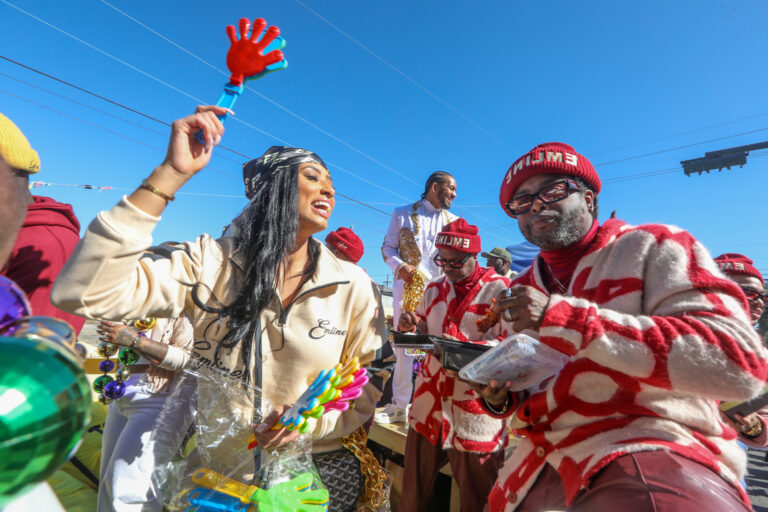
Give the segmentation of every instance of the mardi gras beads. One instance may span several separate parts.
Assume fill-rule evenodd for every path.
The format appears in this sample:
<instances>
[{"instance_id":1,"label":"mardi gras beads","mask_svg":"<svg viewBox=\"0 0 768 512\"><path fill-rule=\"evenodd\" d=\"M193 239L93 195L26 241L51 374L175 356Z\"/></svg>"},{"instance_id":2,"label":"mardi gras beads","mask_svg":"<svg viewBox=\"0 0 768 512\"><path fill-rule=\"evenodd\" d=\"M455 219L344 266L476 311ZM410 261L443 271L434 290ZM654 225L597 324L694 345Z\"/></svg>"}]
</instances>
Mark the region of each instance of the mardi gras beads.
<instances>
[{"instance_id":1,"label":"mardi gras beads","mask_svg":"<svg viewBox=\"0 0 768 512\"><path fill-rule=\"evenodd\" d=\"M99 363L98 369L104 374L95 379L92 386L93 390L100 395L98 399L100 403L106 405L112 400L104 395L103 391L107 384L113 381L113 378L107 374L115 369L115 363L110 359L119 349L118 345L106 341L102 341L97 346L97 354L105 359Z\"/></svg>"},{"instance_id":2,"label":"mardi gras beads","mask_svg":"<svg viewBox=\"0 0 768 512\"><path fill-rule=\"evenodd\" d=\"M99 395L99 402L106 405L112 401L120 398L125 394L126 388L125 382L131 375L129 367L140 360L140 355L133 349L129 347L121 348L113 343L102 341L97 345L97 353L106 360L99 362L99 370L104 374L94 379L93 388ZM144 333L152 329L156 324L156 318L135 320L132 324L141 336L146 336ZM115 373L115 378L107 374L115 370L116 364L108 358L116 354L120 366Z\"/></svg>"},{"instance_id":3,"label":"mardi gras beads","mask_svg":"<svg viewBox=\"0 0 768 512\"><path fill-rule=\"evenodd\" d=\"M130 374L128 367L137 363L141 356L132 347L126 347L121 349L117 359L122 365L121 369L123 374L127 372ZM139 336L146 337L146 333L152 330L156 326L157 322L156 318L149 318L145 319L138 319L133 322L133 326L139 334Z\"/></svg>"},{"instance_id":4,"label":"mardi gras beads","mask_svg":"<svg viewBox=\"0 0 768 512\"><path fill-rule=\"evenodd\" d=\"M105 387L104 393L108 398L115 399L122 397L126 391L125 381L131 376L130 366L136 364L140 358L139 353L130 347L123 347L118 354L118 360L121 366L116 373L116 380ZM157 322L155 318L146 318L133 321L133 326L141 337L146 337L146 332L154 328Z\"/></svg>"},{"instance_id":5,"label":"mardi gras beads","mask_svg":"<svg viewBox=\"0 0 768 512\"><path fill-rule=\"evenodd\" d=\"M136 364L140 358L139 354L131 348L127 347L121 349L118 355L118 360L124 367Z\"/></svg>"}]
</instances>

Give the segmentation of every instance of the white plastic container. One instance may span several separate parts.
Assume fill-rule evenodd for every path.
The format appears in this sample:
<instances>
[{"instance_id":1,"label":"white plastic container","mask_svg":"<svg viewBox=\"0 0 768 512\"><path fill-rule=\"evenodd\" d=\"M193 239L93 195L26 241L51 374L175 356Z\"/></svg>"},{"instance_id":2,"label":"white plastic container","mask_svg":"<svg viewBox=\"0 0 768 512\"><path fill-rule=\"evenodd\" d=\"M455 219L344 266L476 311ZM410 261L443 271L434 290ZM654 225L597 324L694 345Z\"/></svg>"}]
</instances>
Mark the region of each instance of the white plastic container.
<instances>
[{"instance_id":1,"label":"white plastic container","mask_svg":"<svg viewBox=\"0 0 768 512\"><path fill-rule=\"evenodd\" d=\"M521 391L536 385L559 372L569 360L569 356L552 348L525 334L516 334L507 338L490 350L486 352L464 367L459 372L459 376L463 379L488 384L491 379L496 379L501 383L512 381L511 391Z\"/></svg>"}]
</instances>

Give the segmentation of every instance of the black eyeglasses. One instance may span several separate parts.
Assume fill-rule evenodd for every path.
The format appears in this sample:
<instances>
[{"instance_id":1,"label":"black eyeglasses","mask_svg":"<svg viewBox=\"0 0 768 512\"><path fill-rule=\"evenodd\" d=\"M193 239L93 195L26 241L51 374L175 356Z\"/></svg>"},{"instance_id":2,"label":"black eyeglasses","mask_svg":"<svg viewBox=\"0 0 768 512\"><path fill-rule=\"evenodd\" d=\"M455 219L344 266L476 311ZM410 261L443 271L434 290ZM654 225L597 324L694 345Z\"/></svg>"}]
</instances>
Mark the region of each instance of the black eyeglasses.
<instances>
[{"instance_id":1,"label":"black eyeglasses","mask_svg":"<svg viewBox=\"0 0 768 512\"><path fill-rule=\"evenodd\" d=\"M752 288L745 287L741 287L742 290L747 297L748 301L753 302L761 301L765 304L768 300L768 294L760 292Z\"/></svg>"},{"instance_id":2,"label":"black eyeglasses","mask_svg":"<svg viewBox=\"0 0 768 512\"><path fill-rule=\"evenodd\" d=\"M449 259L443 258L437 254L433 259L434 263L439 267L449 266L451 268L458 269L462 267L472 254L468 254L462 258Z\"/></svg>"},{"instance_id":3,"label":"black eyeglasses","mask_svg":"<svg viewBox=\"0 0 768 512\"><path fill-rule=\"evenodd\" d=\"M534 199L538 198L542 202L546 204L551 204L563 200L572 192L582 190L576 183L570 180L563 180L544 186L535 193L524 195L514 198L506 203L505 207L508 213L513 217L527 213L533 206Z\"/></svg>"}]
</instances>

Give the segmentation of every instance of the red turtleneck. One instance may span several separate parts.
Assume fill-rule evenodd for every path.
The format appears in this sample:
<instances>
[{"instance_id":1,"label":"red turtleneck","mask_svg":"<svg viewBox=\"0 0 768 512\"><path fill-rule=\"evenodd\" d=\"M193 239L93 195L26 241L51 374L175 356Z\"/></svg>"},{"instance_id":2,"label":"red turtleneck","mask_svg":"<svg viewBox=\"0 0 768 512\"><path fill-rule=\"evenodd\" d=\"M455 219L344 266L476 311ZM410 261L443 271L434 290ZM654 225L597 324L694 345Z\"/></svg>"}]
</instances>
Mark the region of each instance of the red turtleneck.
<instances>
[{"instance_id":1,"label":"red turtleneck","mask_svg":"<svg viewBox=\"0 0 768 512\"><path fill-rule=\"evenodd\" d=\"M541 272L548 290L552 293L562 294L566 291L579 260L583 257L594 240L600 227L598 222L595 218L588 232L578 241L567 247L550 251L540 251L541 259L543 263L540 267ZM562 284L562 288L558 283Z\"/></svg>"},{"instance_id":2,"label":"red turtleneck","mask_svg":"<svg viewBox=\"0 0 768 512\"><path fill-rule=\"evenodd\" d=\"M458 305L459 303L460 305L466 295L475 285L484 274L486 270L478 264L476 264L475 268L471 274L462 280L453 283Z\"/></svg>"}]
</instances>

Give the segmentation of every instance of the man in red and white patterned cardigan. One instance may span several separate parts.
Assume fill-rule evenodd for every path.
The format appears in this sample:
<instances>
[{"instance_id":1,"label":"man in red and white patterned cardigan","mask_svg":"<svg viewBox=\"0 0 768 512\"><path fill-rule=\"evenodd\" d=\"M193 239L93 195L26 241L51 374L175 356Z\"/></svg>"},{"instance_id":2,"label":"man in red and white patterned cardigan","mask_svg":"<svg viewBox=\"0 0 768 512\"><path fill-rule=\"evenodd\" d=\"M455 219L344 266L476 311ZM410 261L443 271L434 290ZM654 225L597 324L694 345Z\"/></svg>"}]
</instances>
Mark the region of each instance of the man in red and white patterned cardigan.
<instances>
[{"instance_id":1,"label":"man in red and white patterned cardigan","mask_svg":"<svg viewBox=\"0 0 768 512\"><path fill-rule=\"evenodd\" d=\"M511 298L499 300L495 311L513 323L512 331L528 331L545 344L572 357L558 374L525 393L508 393L509 382L482 387L480 401L493 417L507 417L523 438L505 464L489 497L490 512L558 510L581 511L629 511L752 510L738 482L745 470L745 457L735 441L736 432L721 421L717 409L718 400L744 400L758 394L766 378L766 353L745 314L746 299L739 287L722 275L703 246L681 228L663 225L631 226L613 218L600 225L596 220L600 179L589 161L566 144L550 143L537 146L513 163L503 179L499 199L506 212L517 220L523 236L542 249L530 268L513 281Z\"/></svg>"},{"instance_id":2,"label":"man in red and white patterned cardigan","mask_svg":"<svg viewBox=\"0 0 768 512\"><path fill-rule=\"evenodd\" d=\"M435 479L441 467L450 460L453 476L460 489L462 512L482 511L503 459L503 451L508 439L505 420L492 418L485 414L476 394L468 384L456 378L456 374L443 368L438 357L427 355L417 376L414 396L409 417L410 428L406 442L402 497L399 506L400 512L420 512L427 509ZM500 322L485 332L480 332L476 322L485 316L492 304L492 299L509 285L508 279L497 274L491 269L479 266L477 260L481 245L477 227L467 224L464 219L458 219L446 225L436 238L437 255L434 262L443 269L443 275L430 281L415 312L402 312L398 328L406 333L418 326L422 334L445 336L467 342L484 344L497 343L502 334Z\"/></svg>"},{"instance_id":3,"label":"man in red and white patterned cardigan","mask_svg":"<svg viewBox=\"0 0 768 512\"><path fill-rule=\"evenodd\" d=\"M734 253L725 253L713 259L723 273L736 283L742 290L747 298L749 308L748 313L753 324L757 324L765 308L766 298L762 273L754 265L752 260L742 254ZM768 406L745 417L736 414L736 422L732 422L726 415L720 415L725 422L736 429L739 435L739 440L747 446L755 448L768 448Z\"/></svg>"}]
</instances>

